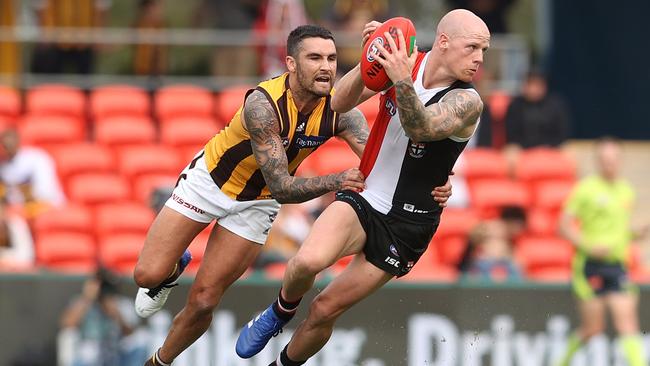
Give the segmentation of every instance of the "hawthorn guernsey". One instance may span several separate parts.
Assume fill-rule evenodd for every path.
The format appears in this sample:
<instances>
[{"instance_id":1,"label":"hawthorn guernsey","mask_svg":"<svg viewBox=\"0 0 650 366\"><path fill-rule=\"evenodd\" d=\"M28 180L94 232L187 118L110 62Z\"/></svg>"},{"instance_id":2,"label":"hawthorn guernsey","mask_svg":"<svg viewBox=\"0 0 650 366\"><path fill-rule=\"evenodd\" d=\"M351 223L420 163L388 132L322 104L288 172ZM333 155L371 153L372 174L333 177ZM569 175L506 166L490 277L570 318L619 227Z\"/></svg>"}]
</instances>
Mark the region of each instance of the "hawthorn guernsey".
<instances>
[{"instance_id":1,"label":"hawthorn guernsey","mask_svg":"<svg viewBox=\"0 0 650 366\"><path fill-rule=\"evenodd\" d=\"M395 41L399 45L397 29L401 29L408 44L410 55L415 45L415 41L416 31L413 24L409 19L401 17L396 17L388 20L381 25L370 37L364 46L360 63L362 79L366 87L374 91L381 91L386 89L392 85L392 84L381 64L375 60L377 53L377 48L373 44L373 40L378 42L390 51L389 44L383 33L388 32Z\"/></svg>"}]
</instances>

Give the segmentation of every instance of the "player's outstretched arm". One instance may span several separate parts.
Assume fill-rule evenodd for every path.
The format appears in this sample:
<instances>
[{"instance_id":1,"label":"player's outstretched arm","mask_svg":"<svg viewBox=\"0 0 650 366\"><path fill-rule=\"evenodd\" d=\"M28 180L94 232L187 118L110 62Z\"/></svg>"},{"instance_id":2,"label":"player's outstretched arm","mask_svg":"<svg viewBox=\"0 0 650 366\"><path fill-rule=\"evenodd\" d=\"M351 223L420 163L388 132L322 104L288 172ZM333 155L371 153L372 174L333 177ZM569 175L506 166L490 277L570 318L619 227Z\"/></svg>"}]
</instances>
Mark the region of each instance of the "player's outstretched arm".
<instances>
[{"instance_id":1,"label":"player's outstretched arm","mask_svg":"<svg viewBox=\"0 0 650 366\"><path fill-rule=\"evenodd\" d=\"M309 178L292 177L288 171L288 160L279 134L280 128L278 119L272 106L266 97L259 91L254 91L246 100L243 111L244 124L250 134L252 150L257 163L274 198L281 203L297 203L307 201L331 191L342 189L362 190L364 186L362 173L357 169L351 169L341 173Z\"/></svg>"},{"instance_id":2,"label":"player's outstretched arm","mask_svg":"<svg viewBox=\"0 0 650 366\"><path fill-rule=\"evenodd\" d=\"M365 117L358 109L354 108L348 112L339 114L336 135L344 140L357 155L361 157L369 136L369 129Z\"/></svg>"}]
</instances>

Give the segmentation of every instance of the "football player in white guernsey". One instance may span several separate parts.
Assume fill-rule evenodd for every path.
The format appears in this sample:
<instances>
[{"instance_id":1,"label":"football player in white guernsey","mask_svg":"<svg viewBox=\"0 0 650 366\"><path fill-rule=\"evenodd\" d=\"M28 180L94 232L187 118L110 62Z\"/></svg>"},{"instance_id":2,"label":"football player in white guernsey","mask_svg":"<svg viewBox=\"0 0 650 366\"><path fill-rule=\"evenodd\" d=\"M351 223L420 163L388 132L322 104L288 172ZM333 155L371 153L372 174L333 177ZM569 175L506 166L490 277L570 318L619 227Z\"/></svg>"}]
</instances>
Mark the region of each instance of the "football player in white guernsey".
<instances>
[{"instance_id":1,"label":"football player in white guernsey","mask_svg":"<svg viewBox=\"0 0 650 366\"><path fill-rule=\"evenodd\" d=\"M456 159L476 129L483 105L478 94L469 83L483 62L483 55L489 46L490 34L484 22L469 10L453 10L445 15L438 24L436 38L431 51L408 54L403 34L399 32L399 48L387 33L391 53L375 42L381 56L380 61L394 85L382 94L379 116L375 122L362 158L360 169L366 177L366 189L362 192L341 191L337 193L337 199L320 215L299 251L288 263L279 297L265 313L279 309L282 313L270 334L258 334L267 340L292 318L301 299L311 288L317 274L344 256L355 255L349 265L312 301L307 318L299 325L290 342L271 365L302 365L325 345L332 333L335 321L341 314L395 277L406 275L425 251L437 227L442 209L425 198L424 187L446 179ZM359 65L340 80L332 101L332 109L342 112L350 110L376 93L364 87ZM364 27L363 44L381 24L373 21ZM253 319L247 327L258 330ZM252 333L244 328L244 335Z\"/></svg>"}]
</instances>

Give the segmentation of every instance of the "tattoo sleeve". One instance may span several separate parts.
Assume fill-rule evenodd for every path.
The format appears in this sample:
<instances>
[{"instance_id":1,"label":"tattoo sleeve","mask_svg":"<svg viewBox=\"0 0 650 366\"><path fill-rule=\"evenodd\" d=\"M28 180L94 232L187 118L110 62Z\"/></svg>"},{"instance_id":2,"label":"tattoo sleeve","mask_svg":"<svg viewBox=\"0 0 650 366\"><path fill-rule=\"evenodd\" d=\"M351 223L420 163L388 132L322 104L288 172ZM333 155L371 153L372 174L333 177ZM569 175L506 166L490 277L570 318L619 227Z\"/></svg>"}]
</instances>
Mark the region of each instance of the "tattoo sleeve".
<instances>
[{"instance_id":1,"label":"tattoo sleeve","mask_svg":"<svg viewBox=\"0 0 650 366\"><path fill-rule=\"evenodd\" d=\"M426 108L419 99L413 87L413 83L410 78L399 81L395 84L397 102L401 123L407 135L414 141L431 141L444 139L456 133L461 129L476 123L482 111L483 105L478 94L462 89L453 89L445 95L443 100Z\"/></svg>"},{"instance_id":2,"label":"tattoo sleeve","mask_svg":"<svg viewBox=\"0 0 650 366\"><path fill-rule=\"evenodd\" d=\"M363 114L357 109L355 108L348 112L340 114L336 134L348 143L352 150L360 157L367 142L369 131L367 122Z\"/></svg>"},{"instance_id":3,"label":"tattoo sleeve","mask_svg":"<svg viewBox=\"0 0 650 366\"><path fill-rule=\"evenodd\" d=\"M288 171L288 161L279 132L279 122L272 106L266 97L260 91L254 91L247 99L243 110L244 122L250 136L252 149L257 163L274 198L281 203L295 203L304 202L339 188L342 178L338 175L331 175L309 178L292 177Z\"/></svg>"}]
</instances>

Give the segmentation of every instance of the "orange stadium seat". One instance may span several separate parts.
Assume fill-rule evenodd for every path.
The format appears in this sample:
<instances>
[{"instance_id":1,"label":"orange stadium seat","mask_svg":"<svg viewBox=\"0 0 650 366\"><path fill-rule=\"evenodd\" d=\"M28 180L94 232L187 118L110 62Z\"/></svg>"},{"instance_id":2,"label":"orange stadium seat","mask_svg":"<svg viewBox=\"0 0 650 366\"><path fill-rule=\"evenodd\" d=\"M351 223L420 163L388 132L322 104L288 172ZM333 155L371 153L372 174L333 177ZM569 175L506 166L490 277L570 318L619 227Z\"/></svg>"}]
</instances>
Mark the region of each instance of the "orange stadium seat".
<instances>
[{"instance_id":1,"label":"orange stadium seat","mask_svg":"<svg viewBox=\"0 0 650 366\"><path fill-rule=\"evenodd\" d=\"M69 177L75 174L94 172L115 172L117 166L116 159L112 151L106 147L98 144L94 144L85 142L61 146L56 148L51 151L53 157L56 164L59 175L64 182Z\"/></svg>"},{"instance_id":2,"label":"orange stadium seat","mask_svg":"<svg viewBox=\"0 0 650 366\"><path fill-rule=\"evenodd\" d=\"M494 178L504 179L508 177L508 165L507 161L501 152L495 149L479 148L464 150L461 159L461 163L459 169L461 174L465 176L468 181L479 179Z\"/></svg>"},{"instance_id":3,"label":"orange stadium seat","mask_svg":"<svg viewBox=\"0 0 650 366\"><path fill-rule=\"evenodd\" d=\"M130 146L121 148L117 151L118 159L118 169L120 173L130 179L132 179L139 175L146 174L162 174L177 175L181 172L178 170L180 158L176 150L168 146L162 145L142 145L138 146Z\"/></svg>"},{"instance_id":4,"label":"orange stadium seat","mask_svg":"<svg viewBox=\"0 0 650 366\"><path fill-rule=\"evenodd\" d=\"M516 175L519 180L530 182L537 182L543 180L559 180L574 181L576 176L576 166L575 162L559 149L547 148L534 148L532 149L524 150L520 155L517 161L516 168Z\"/></svg>"},{"instance_id":5,"label":"orange stadium seat","mask_svg":"<svg viewBox=\"0 0 650 366\"><path fill-rule=\"evenodd\" d=\"M379 106L380 94L375 94L375 95L359 105L357 107L364 115L367 121L369 126L372 126L379 112Z\"/></svg>"},{"instance_id":6,"label":"orange stadium seat","mask_svg":"<svg viewBox=\"0 0 650 366\"><path fill-rule=\"evenodd\" d=\"M136 177L133 181L133 197L136 201L146 205L150 205L151 196L155 189L165 187L174 187L178 179L179 174L159 174L155 173L153 174L143 174Z\"/></svg>"},{"instance_id":7,"label":"orange stadium seat","mask_svg":"<svg viewBox=\"0 0 650 366\"><path fill-rule=\"evenodd\" d=\"M34 231L37 238L48 235L52 233L62 233L60 232L76 233L91 234L93 225L93 218L91 210L87 206L71 204L58 208L54 208L43 215L38 215L35 219L33 225Z\"/></svg>"},{"instance_id":8,"label":"orange stadium seat","mask_svg":"<svg viewBox=\"0 0 650 366\"><path fill-rule=\"evenodd\" d=\"M547 209L534 207L527 211L527 228L526 232L532 235L539 235L543 236L548 235L556 235L558 232L558 228L559 212L548 210Z\"/></svg>"},{"instance_id":9,"label":"orange stadium seat","mask_svg":"<svg viewBox=\"0 0 650 366\"><path fill-rule=\"evenodd\" d=\"M14 119L20 115L21 111L21 103L20 96L17 90L4 86L0 86L0 117L4 117Z\"/></svg>"},{"instance_id":10,"label":"orange stadium seat","mask_svg":"<svg viewBox=\"0 0 650 366\"><path fill-rule=\"evenodd\" d=\"M553 236L547 236L545 237L524 237L519 239L515 247L515 257L522 265L526 273L533 273L542 269L555 268L570 268L574 250L573 246L566 240Z\"/></svg>"},{"instance_id":11,"label":"orange stadium seat","mask_svg":"<svg viewBox=\"0 0 650 366\"><path fill-rule=\"evenodd\" d=\"M28 145L34 145L47 148L52 147L61 146L65 144L77 143L85 140L86 136L85 131L85 126L76 118L65 116L59 116L29 115L24 117L18 128L22 142Z\"/></svg>"},{"instance_id":12,"label":"orange stadium seat","mask_svg":"<svg viewBox=\"0 0 650 366\"><path fill-rule=\"evenodd\" d=\"M245 95L248 90L254 88L254 86L246 85L239 85L222 89L216 96L215 105L215 113L218 119L227 124L229 123L237 111L243 104Z\"/></svg>"},{"instance_id":13,"label":"orange stadium seat","mask_svg":"<svg viewBox=\"0 0 650 366\"><path fill-rule=\"evenodd\" d=\"M143 204L129 202L127 203L108 203L95 206L95 230L98 238L111 234L122 234L127 233L146 234L154 218L154 213L151 208Z\"/></svg>"},{"instance_id":14,"label":"orange stadium seat","mask_svg":"<svg viewBox=\"0 0 650 366\"><path fill-rule=\"evenodd\" d=\"M124 177L114 173L85 173L73 176L67 182L67 194L71 201L82 204L91 205L106 203L114 203L130 199L130 188L128 180Z\"/></svg>"},{"instance_id":15,"label":"orange stadium seat","mask_svg":"<svg viewBox=\"0 0 650 366\"><path fill-rule=\"evenodd\" d=\"M97 88L90 93L90 109L93 120L98 119L103 119L108 117L128 115L129 116L143 116L148 117L150 114L150 105L149 96L145 90L137 87L125 85L111 85Z\"/></svg>"},{"instance_id":16,"label":"orange stadium seat","mask_svg":"<svg viewBox=\"0 0 650 366\"><path fill-rule=\"evenodd\" d=\"M459 236L464 237L479 223L480 219L477 211L472 209L452 208L445 208L442 214L439 226L434 236L436 240L452 236Z\"/></svg>"},{"instance_id":17,"label":"orange stadium seat","mask_svg":"<svg viewBox=\"0 0 650 366\"><path fill-rule=\"evenodd\" d=\"M37 238L36 243L36 261L38 265L44 266L50 270L81 273L88 273L93 271L97 267L95 241L91 235L78 233L53 233Z\"/></svg>"},{"instance_id":18,"label":"orange stadium seat","mask_svg":"<svg viewBox=\"0 0 650 366\"><path fill-rule=\"evenodd\" d=\"M332 137L324 146L319 148L314 154L313 158L317 159L317 161L314 165L317 175L323 175L341 172L345 170L359 166L360 159L349 147L346 143Z\"/></svg>"},{"instance_id":19,"label":"orange stadium seat","mask_svg":"<svg viewBox=\"0 0 650 366\"><path fill-rule=\"evenodd\" d=\"M190 85L174 85L162 87L158 90L154 97L154 103L156 115L164 124L167 120L182 117L214 118L214 104L215 100L212 92L207 89Z\"/></svg>"},{"instance_id":20,"label":"orange stadium seat","mask_svg":"<svg viewBox=\"0 0 650 366\"><path fill-rule=\"evenodd\" d=\"M179 117L167 121L160 126L160 140L162 144L176 147L204 145L216 134L218 133L223 126L219 126L213 118L207 117Z\"/></svg>"},{"instance_id":21,"label":"orange stadium seat","mask_svg":"<svg viewBox=\"0 0 650 366\"><path fill-rule=\"evenodd\" d=\"M8 116L0 115L0 131L3 131L9 128L13 128L16 127L17 123L17 119Z\"/></svg>"},{"instance_id":22,"label":"orange stadium seat","mask_svg":"<svg viewBox=\"0 0 650 366\"><path fill-rule=\"evenodd\" d=\"M574 186L574 182L563 180L551 180L547 181L543 181L533 186L533 203L534 207L542 208L556 212L560 210L563 206L565 201L571 192Z\"/></svg>"},{"instance_id":23,"label":"orange stadium seat","mask_svg":"<svg viewBox=\"0 0 650 366\"><path fill-rule=\"evenodd\" d=\"M507 179L485 179L478 180L470 184L470 192L472 205L480 211L481 216L486 217L493 217L497 215L499 208L508 205L516 205L525 208L529 206L530 202L530 195L524 183Z\"/></svg>"},{"instance_id":24,"label":"orange stadium seat","mask_svg":"<svg viewBox=\"0 0 650 366\"><path fill-rule=\"evenodd\" d=\"M102 264L108 268L120 274L132 274L138 259L139 254L143 246L146 235L142 233L126 233L103 236L99 241L99 258Z\"/></svg>"},{"instance_id":25,"label":"orange stadium seat","mask_svg":"<svg viewBox=\"0 0 650 366\"><path fill-rule=\"evenodd\" d=\"M468 243L466 236L449 236L439 240L435 239L432 243L433 249L437 249L440 263L452 266L456 266L460 261Z\"/></svg>"},{"instance_id":26,"label":"orange stadium seat","mask_svg":"<svg viewBox=\"0 0 650 366\"><path fill-rule=\"evenodd\" d=\"M63 115L79 119L84 121L86 114L86 99L84 94L80 89L65 85L49 84L35 87L29 90L26 94L26 112L31 114L50 115Z\"/></svg>"},{"instance_id":27,"label":"orange stadium seat","mask_svg":"<svg viewBox=\"0 0 650 366\"><path fill-rule=\"evenodd\" d=\"M96 121L94 128L94 140L98 143L112 147L117 147L127 145L136 145L153 143L156 139L156 128L152 120L147 117L121 116L119 117L112 117Z\"/></svg>"}]
</instances>

